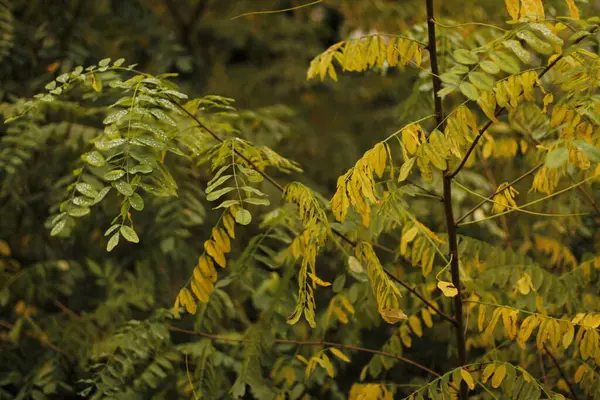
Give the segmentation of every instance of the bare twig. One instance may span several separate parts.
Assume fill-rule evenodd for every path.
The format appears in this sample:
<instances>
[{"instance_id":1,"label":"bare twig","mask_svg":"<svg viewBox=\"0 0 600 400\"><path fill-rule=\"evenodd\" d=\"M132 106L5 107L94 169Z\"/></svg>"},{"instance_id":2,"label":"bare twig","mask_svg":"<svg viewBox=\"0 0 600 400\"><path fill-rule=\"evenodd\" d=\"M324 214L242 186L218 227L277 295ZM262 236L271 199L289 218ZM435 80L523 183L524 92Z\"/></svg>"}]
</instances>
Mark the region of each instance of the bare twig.
<instances>
[{"instance_id":1,"label":"bare twig","mask_svg":"<svg viewBox=\"0 0 600 400\"><path fill-rule=\"evenodd\" d=\"M434 371L416 362L396 354L383 351L355 346L332 342L324 341L307 341L280 339L274 339L271 343L278 344L290 344L310 346L327 346L374 354L396 359L412 365L436 377L440 377L441 375ZM252 341L250 339L242 338L234 338L201 332L188 330L180 328L167 324L168 330L194 335L201 336L212 340L237 343L247 343Z\"/></svg>"},{"instance_id":2,"label":"bare twig","mask_svg":"<svg viewBox=\"0 0 600 400\"><path fill-rule=\"evenodd\" d=\"M547 354L558 370L560 374L565 381L571 393L573 400L578 400L577 396L571 383L563 370L554 356L549 350L544 343L543 347Z\"/></svg>"},{"instance_id":3,"label":"bare twig","mask_svg":"<svg viewBox=\"0 0 600 400\"><path fill-rule=\"evenodd\" d=\"M55 299L54 298L53 302L59 309L79 321L83 320L83 318L72 310L70 309L61 302Z\"/></svg>"},{"instance_id":4,"label":"bare twig","mask_svg":"<svg viewBox=\"0 0 600 400\"><path fill-rule=\"evenodd\" d=\"M486 199L481 201L464 215L457 220L456 223L459 224L465 219L487 202L493 199L495 196L513 186L520 181L526 177L532 174L545 164L543 162L533 167L533 168L514 180L504 187L495 191L495 192Z\"/></svg>"},{"instance_id":5,"label":"bare twig","mask_svg":"<svg viewBox=\"0 0 600 400\"><path fill-rule=\"evenodd\" d=\"M69 354L64 351L64 350L53 344L48 340L44 338L41 338L40 336L30 332L25 331L24 333L28 336L29 336L36 339L44 346L46 346L57 352L58 352L69 358L70 358ZM0 326L4 327L11 330L14 328L14 325L6 321L0 320Z\"/></svg>"}]
</instances>

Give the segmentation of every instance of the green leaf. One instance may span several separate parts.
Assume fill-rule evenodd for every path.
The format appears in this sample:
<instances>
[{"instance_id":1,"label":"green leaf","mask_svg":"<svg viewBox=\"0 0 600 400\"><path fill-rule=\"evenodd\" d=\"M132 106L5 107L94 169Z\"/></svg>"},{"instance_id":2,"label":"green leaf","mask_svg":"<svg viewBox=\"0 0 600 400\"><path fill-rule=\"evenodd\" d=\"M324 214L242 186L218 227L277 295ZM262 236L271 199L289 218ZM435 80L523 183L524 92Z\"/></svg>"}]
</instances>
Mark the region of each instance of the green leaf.
<instances>
[{"instance_id":1,"label":"green leaf","mask_svg":"<svg viewBox=\"0 0 600 400\"><path fill-rule=\"evenodd\" d=\"M122 234L124 238L130 242L137 243L139 243L139 238L135 230L128 226L124 225L120 227L120 233Z\"/></svg>"},{"instance_id":2,"label":"green leaf","mask_svg":"<svg viewBox=\"0 0 600 400\"><path fill-rule=\"evenodd\" d=\"M401 166L398 179L398 182L401 182L407 179L410 174L411 171L416 160L416 157L413 157L409 159Z\"/></svg>"},{"instance_id":3,"label":"green leaf","mask_svg":"<svg viewBox=\"0 0 600 400\"><path fill-rule=\"evenodd\" d=\"M107 244L107 251L109 252L113 250L118 244L119 240L119 232L117 232L110 238Z\"/></svg>"},{"instance_id":4,"label":"green leaf","mask_svg":"<svg viewBox=\"0 0 600 400\"><path fill-rule=\"evenodd\" d=\"M146 173L151 173L153 170L151 166L146 164L138 164L129 169L129 172L133 174L139 173L148 174Z\"/></svg>"},{"instance_id":5,"label":"green leaf","mask_svg":"<svg viewBox=\"0 0 600 400\"><path fill-rule=\"evenodd\" d=\"M113 64L114 67L120 67L125 61L125 59L124 58L120 58L116 60L115 60Z\"/></svg>"},{"instance_id":6,"label":"green leaf","mask_svg":"<svg viewBox=\"0 0 600 400\"><path fill-rule=\"evenodd\" d=\"M559 168L567 162L569 157L569 153L567 149L563 147L559 147L554 149L547 154L545 161L545 165L550 168Z\"/></svg>"},{"instance_id":7,"label":"green leaf","mask_svg":"<svg viewBox=\"0 0 600 400\"><path fill-rule=\"evenodd\" d=\"M207 195L206 199L209 201L213 201L234 190L236 188L232 187L227 187L214 191Z\"/></svg>"},{"instance_id":8,"label":"green leaf","mask_svg":"<svg viewBox=\"0 0 600 400\"><path fill-rule=\"evenodd\" d=\"M252 218L251 214L248 210L244 209L241 209L236 213L235 218L236 222L241 225L247 225L251 223Z\"/></svg>"},{"instance_id":9,"label":"green leaf","mask_svg":"<svg viewBox=\"0 0 600 400\"><path fill-rule=\"evenodd\" d=\"M45 84L45 89L50 90L51 90L55 89L57 85L56 81L53 81L49 82L46 86Z\"/></svg>"},{"instance_id":10,"label":"green leaf","mask_svg":"<svg viewBox=\"0 0 600 400\"><path fill-rule=\"evenodd\" d=\"M240 204L240 201L238 200L227 200L223 202L218 206L213 209L224 208L228 208L234 205L239 204Z\"/></svg>"},{"instance_id":11,"label":"green leaf","mask_svg":"<svg viewBox=\"0 0 600 400\"><path fill-rule=\"evenodd\" d=\"M105 159L103 155L99 152L97 151L93 151L86 153L81 156L82 160L88 164L94 167L102 167L105 163Z\"/></svg>"},{"instance_id":12,"label":"green leaf","mask_svg":"<svg viewBox=\"0 0 600 400\"><path fill-rule=\"evenodd\" d=\"M460 76L450 72L447 72L440 75L440 78L442 82L453 85L458 85L461 81L462 78Z\"/></svg>"},{"instance_id":13,"label":"green leaf","mask_svg":"<svg viewBox=\"0 0 600 400\"><path fill-rule=\"evenodd\" d=\"M76 186L76 190L87 197L94 198L99 194L97 190L93 188L93 186L87 183L78 183Z\"/></svg>"},{"instance_id":14,"label":"green leaf","mask_svg":"<svg viewBox=\"0 0 600 400\"><path fill-rule=\"evenodd\" d=\"M141 136L134 139L134 142L137 142L147 146L161 150L165 150L166 149L166 145L162 142L153 137L149 136Z\"/></svg>"},{"instance_id":15,"label":"green leaf","mask_svg":"<svg viewBox=\"0 0 600 400\"><path fill-rule=\"evenodd\" d=\"M99 67L104 67L108 66L111 60L110 58L105 58L101 60L100 60L98 64Z\"/></svg>"},{"instance_id":16,"label":"green leaf","mask_svg":"<svg viewBox=\"0 0 600 400\"><path fill-rule=\"evenodd\" d=\"M512 51L523 63L527 64L531 64L533 60L531 53L524 48L519 41L515 40L507 40L503 42L504 46Z\"/></svg>"},{"instance_id":17,"label":"green leaf","mask_svg":"<svg viewBox=\"0 0 600 400\"><path fill-rule=\"evenodd\" d=\"M176 126L176 122L163 111L159 109L151 109L150 112L153 115L159 120L167 124L172 126Z\"/></svg>"},{"instance_id":18,"label":"green leaf","mask_svg":"<svg viewBox=\"0 0 600 400\"><path fill-rule=\"evenodd\" d=\"M501 70L510 74L516 74L520 72L520 65L519 60L505 52L499 51L491 54L490 56L491 58Z\"/></svg>"},{"instance_id":19,"label":"green leaf","mask_svg":"<svg viewBox=\"0 0 600 400\"><path fill-rule=\"evenodd\" d=\"M104 234L104 236L106 236L110 235L110 234L118 229L119 229L120 225L118 224L114 224L116 225L113 225L108 229L107 230Z\"/></svg>"},{"instance_id":20,"label":"green leaf","mask_svg":"<svg viewBox=\"0 0 600 400\"><path fill-rule=\"evenodd\" d=\"M98 203L104 199L104 198L111 189L111 187L104 187L98 194L94 199L94 203Z\"/></svg>"},{"instance_id":21,"label":"green leaf","mask_svg":"<svg viewBox=\"0 0 600 400\"><path fill-rule=\"evenodd\" d=\"M96 204L94 199L90 199L89 197L77 196L72 199L73 204L77 205L78 206L82 206L87 207Z\"/></svg>"},{"instance_id":22,"label":"green leaf","mask_svg":"<svg viewBox=\"0 0 600 400\"><path fill-rule=\"evenodd\" d=\"M104 124L107 125L118 122L129 113L129 109L122 109L107 116L103 121Z\"/></svg>"},{"instance_id":23,"label":"green leaf","mask_svg":"<svg viewBox=\"0 0 600 400\"><path fill-rule=\"evenodd\" d=\"M492 74L496 74L500 72L500 68L494 62L489 60L486 60L481 62L479 66L481 69L487 73Z\"/></svg>"},{"instance_id":24,"label":"green leaf","mask_svg":"<svg viewBox=\"0 0 600 400\"><path fill-rule=\"evenodd\" d=\"M553 53L553 49L551 45L543 41L536 36L532 33L528 31L520 31L517 33L517 37L523 40L532 48L537 52L544 55L549 55Z\"/></svg>"},{"instance_id":25,"label":"green leaf","mask_svg":"<svg viewBox=\"0 0 600 400\"><path fill-rule=\"evenodd\" d=\"M123 195L128 197L133 195L134 194L134 190L131 184L128 183L122 180L119 180L113 184L116 189Z\"/></svg>"},{"instance_id":26,"label":"green leaf","mask_svg":"<svg viewBox=\"0 0 600 400\"><path fill-rule=\"evenodd\" d=\"M458 49L453 52L453 56L459 63L468 65L471 64L475 64L479 61L479 57L474 53L468 50L464 49Z\"/></svg>"},{"instance_id":27,"label":"green leaf","mask_svg":"<svg viewBox=\"0 0 600 400\"><path fill-rule=\"evenodd\" d=\"M64 84L64 83L68 82L69 78L69 74L67 73L65 73L60 75L56 78L56 82L57 81Z\"/></svg>"},{"instance_id":28,"label":"green leaf","mask_svg":"<svg viewBox=\"0 0 600 400\"><path fill-rule=\"evenodd\" d=\"M135 193L133 193L133 195L128 199L130 204L134 209L138 211L142 211L144 208L144 202L142 198L139 194Z\"/></svg>"},{"instance_id":29,"label":"green leaf","mask_svg":"<svg viewBox=\"0 0 600 400\"><path fill-rule=\"evenodd\" d=\"M255 205L269 206L270 205L270 201L267 199L262 199L254 198L250 197L250 198L243 199L243 202Z\"/></svg>"},{"instance_id":30,"label":"green leaf","mask_svg":"<svg viewBox=\"0 0 600 400\"><path fill-rule=\"evenodd\" d=\"M103 151L111 149L122 145L126 143L126 139L120 138L122 139L104 140L100 140L95 142L94 144L96 148Z\"/></svg>"},{"instance_id":31,"label":"green leaf","mask_svg":"<svg viewBox=\"0 0 600 400\"><path fill-rule=\"evenodd\" d=\"M57 235L65 228L67 220L65 219L64 219L60 221L55 225L54 225L50 233L51 236L55 236Z\"/></svg>"},{"instance_id":32,"label":"green leaf","mask_svg":"<svg viewBox=\"0 0 600 400\"><path fill-rule=\"evenodd\" d=\"M548 42L554 44L558 46L562 46L565 42L558 36L547 26L543 24L539 23L531 23L527 26L531 29L535 30L541 34ZM586 31L579 31L582 32L589 33Z\"/></svg>"},{"instance_id":33,"label":"green leaf","mask_svg":"<svg viewBox=\"0 0 600 400\"><path fill-rule=\"evenodd\" d=\"M486 91L492 90L495 82L493 78L489 75L485 73L481 72L471 72L468 76L471 83L477 88L481 90Z\"/></svg>"},{"instance_id":34,"label":"green leaf","mask_svg":"<svg viewBox=\"0 0 600 400\"><path fill-rule=\"evenodd\" d=\"M346 274L342 273L334 280L332 287L333 292L335 293L339 293L344 287L346 279Z\"/></svg>"},{"instance_id":35,"label":"green leaf","mask_svg":"<svg viewBox=\"0 0 600 400\"><path fill-rule=\"evenodd\" d=\"M90 211L91 211L89 207L71 207L68 211L68 215L75 217L81 217L86 215L90 213Z\"/></svg>"},{"instance_id":36,"label":"green leaf","mask_svg":"<svg viewBox=\"0 0 600 400\"><path fill-rule=\"evenodd\" d=\"M595 146L591 144L581 140L574 140L573 145L577 147L581 151L585 153L592 162L596 163L600 163L600 150Z\"/></svg>"},{"instance_id":37,"label":"green leaf","mask_svg":"<svg viewBox=\"0 0 600 400\"><path fill-rule=\"evenodd\" d=\"M121 169L118 169L108 172L104 175L104 179L108 181L115 181L119 179L125 175L127 173L123 170Z\"/></svg>"},{"instance_id":38,"label":"green leaf","mask_svg":"<svg viewBox=\"0 0 600 400\"><path fill-rule=\"evenodd\" d=\"M475 86L470 83L466 82L462 82L459 87L460 91L468 98L472 100L477 100L479 96L479 92Z\"/></svg>"},{"instance_id":39,"label":"green leaf","mask_svg":"<svg viewBox=\"0 0 600 400\"><path fill-rule=\"evenodd\" d=\"M218 177L220 178L213 183L212 183L206 188L205 193L208 194L221 185L226 181L234 175L224 175L220 177Z\"/></svg>"}]
</instances>

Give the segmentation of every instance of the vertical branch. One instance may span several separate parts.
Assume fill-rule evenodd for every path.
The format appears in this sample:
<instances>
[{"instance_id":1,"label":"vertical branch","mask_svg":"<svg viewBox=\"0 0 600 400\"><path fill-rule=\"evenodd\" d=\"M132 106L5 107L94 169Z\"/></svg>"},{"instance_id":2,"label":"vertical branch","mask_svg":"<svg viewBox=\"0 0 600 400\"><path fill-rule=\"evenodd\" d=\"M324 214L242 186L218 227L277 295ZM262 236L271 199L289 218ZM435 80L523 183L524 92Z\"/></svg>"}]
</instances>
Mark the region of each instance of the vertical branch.
<instances>
[{"instance_id":1,"label":"vertical branch","mask_svg":"<svg viewBox=\"0 0 600 400\"><path fill-rule=\"evenodd\" d=\"M453 298L454 302L454 308L455 330L460 366L466 365L467 358L463 316L463 307L461 293L461 287L459 271L459 265L457 235L457 226L454 218L452 206L452 183L453 175L448 168L444 173L443 180L443 198L450 252L452 282L458 291L458 294ZM433 0L426 0L428 35L429 41L428 48L430 55L432 74L433 78L434 104L437 122L441 131L445 131L445 121L443 113L442 100L437 94L441 88L441 84L437 54L436 37ZM460 400L467 400L468 396L468 387L463 380L460 387Z\"/></svg>"}]
</instances>

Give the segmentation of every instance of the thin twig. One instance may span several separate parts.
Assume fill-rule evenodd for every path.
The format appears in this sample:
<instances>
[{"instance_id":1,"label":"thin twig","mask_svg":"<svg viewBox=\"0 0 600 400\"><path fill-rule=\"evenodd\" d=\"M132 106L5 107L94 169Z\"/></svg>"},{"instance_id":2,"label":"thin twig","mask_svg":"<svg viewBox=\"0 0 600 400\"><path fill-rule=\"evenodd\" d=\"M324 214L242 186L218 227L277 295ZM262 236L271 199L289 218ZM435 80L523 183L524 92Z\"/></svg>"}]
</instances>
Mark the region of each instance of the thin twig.
<instances>
[{"instance_id":1,"label":"thin twig","mask_svg":"<svg viewBox=\"0 0 600 400\"><path fill-rule=\"evenodd\" d=\"M533 167L533 168L514 180L504 187L495 191L492 195L488 196L486 199L481 201L464 215L457 220L457 224L460 224L463 220L469 216L487 202L494 199L493 198L497 195L507 189L513 186L520 181L526 177L534 173L538 169L544 165L543 162Z\"/></svg>"},{"instance_id":2,"label":"thin twig","mask_svg":"<svg viewBox=\"0 0 600 400\"><path fill-rule=\"evenodd\" d=\"M186 373L188 380L189 383L192 389L192 394L193 392L194 399L198 399L198 397L196 393L194 384L191 377L189 370L188 358L188 354L186 352L185 357L185 361Z\"/></svg>"},{"instance_id":3,"label":"thin twig","mask_svg":"<svg viewBox=\"0 0 600 400\"><path fill-rule=\"evenodd\" d=\"M55 299L54 298L53 303L64 312L79 321L83 320L83 317L82 317L66 306L61 302Z\"/></svg>"},{"instance_id":4,"label":"thin twig","mask_svg":"<svg viewBox=\"0 0 600 400\"><path fill-rule=\"evenodd\" d=\"M277 344L290 344L310 346L327 346L374 354L396 359L408 363L437 377L442 376L434 371L414 361L395 354L383 351L355 346L332 342L324 341L305 341L281 339L275 339L270 342ZM234 338L183 329L167 324L168 330L194 335L201 336L212 340L237 343L245 343L252 342L252 339L242 338Z\"/></svg>"},{"instance_id":5,"label":"thin twig","mask_svg":"<svg viewBox=\"0 0 600 400\"><path fill-rule=\"evenodd\" d=\"M246 16L255 15L272 14L285 12L290 11L292 11L306 7L307 7L318 4L324 1L325 0L317 0L310 3L288 8L276 10L271 10L261 11L249 12L241 14L231 18L231 20L233 20Z\"/></svg>"},{"instance_id":6,"label":"thin twig","mask_svg":"<svg viewBox=\"0 0 600 400\"><path fill-rule=\"evenodd\" d=\"M573 398L573 400L578 400L577 396L571 383L567 377L563 370L554 356L548 349L544 343L543 345L544 349L558 370L560 374L565 381Z\"/></svg>"},{"instance_id":7,"label":"thin twig","mask_svg":"<svg viewBox=\"0 0 600 400\"><path fill-rule=\"evenodd\" d=\"M415 291L412 287L402 280L386 270L387 275L417 297L440 315L444 319L455 325L455 320L444 313L438 308ZM246 162L282 193L285 191L284 187L268 174L260 169L249 159L237 150L234 149L235 153ZM225 142L217 134L200 121L197 117L182 106L177 102L171 99L176 106L191 118L199 127L207 132L216 140L221 143ZM332 228L332 232L354 248L358 244L342 233L337 230ZM394 250L377 243L371 243L372 246L391 254L395 254Z\"/></svg>"},{"instance_id":8,"label":"thin twig","mask_svg":"<svg viewBox=\"0 0 600 400\"><path fill-rule=\"evenodd\" d=\"M53 350L62 354L68 358L70 358L69 354L64 351L64 350L53 344L48 340L47 339L43 340L37 335L33 333L25 331L25 335L29 336L38 340L43 346L47 346ZM0 320L0 326L4 327L11 330L14 329L14 325L6 321Z\"/></svg>"}]
</instances>

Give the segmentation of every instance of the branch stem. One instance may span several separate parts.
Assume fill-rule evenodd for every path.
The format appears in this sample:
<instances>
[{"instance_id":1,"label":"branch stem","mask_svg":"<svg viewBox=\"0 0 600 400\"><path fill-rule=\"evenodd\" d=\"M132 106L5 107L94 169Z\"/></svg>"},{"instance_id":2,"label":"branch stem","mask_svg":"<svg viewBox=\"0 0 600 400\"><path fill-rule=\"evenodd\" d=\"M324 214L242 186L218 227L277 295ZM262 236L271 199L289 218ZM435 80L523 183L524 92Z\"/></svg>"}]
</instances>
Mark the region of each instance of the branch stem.
<instances>
[{"instance_id":1,"label":"branch stem","mask_svg":"<svg viewBox=\"0 0 600 400\"><path fill-rule=\"evenodd\" d=\"M457 226L454 218L452 204L452 179L454 174L446 170L443 177L443 201L447 227L450 255L449 253L452 282L459 293L453 298L454 304L454 312L456 343L458 351L459 367L467 364L467 358L466 343L463 316L463 308L459 267L457 232ZM438 126L442 132L445 130L445 121L442 100L437 94L441 89L441 82L438 63L436 39L436 26L434 14L434 0L426 0L428 34L429 42L429 50L431 63L431 67L433 74L433 91L435 112ZM460 387L460 400L468 400L468 385L462 380ZM468 158L469 152L463 161L463 165Z\"/></svg>"},{"instance_id":2,"label":"branch stem","mask_svg":"<svg viewBox=\"0 0 600 400\"><path fill-rule=\"evenodd\" d=\"M440 374L416 362L396 354L378 350L361 347L326 341L306 341L282 339L275 339L270 342L277 344L289 344L311 346L326 346L340 348L349 350L369 353L391 358L405 362L414 366L436 377L440 377ZM167 328L172 331L205 337L211 340L238 343L247 343L252 341L251 339L243 338L234 338L201 332L188 330L167 324Z\"/></svg>"}]
</instances>

